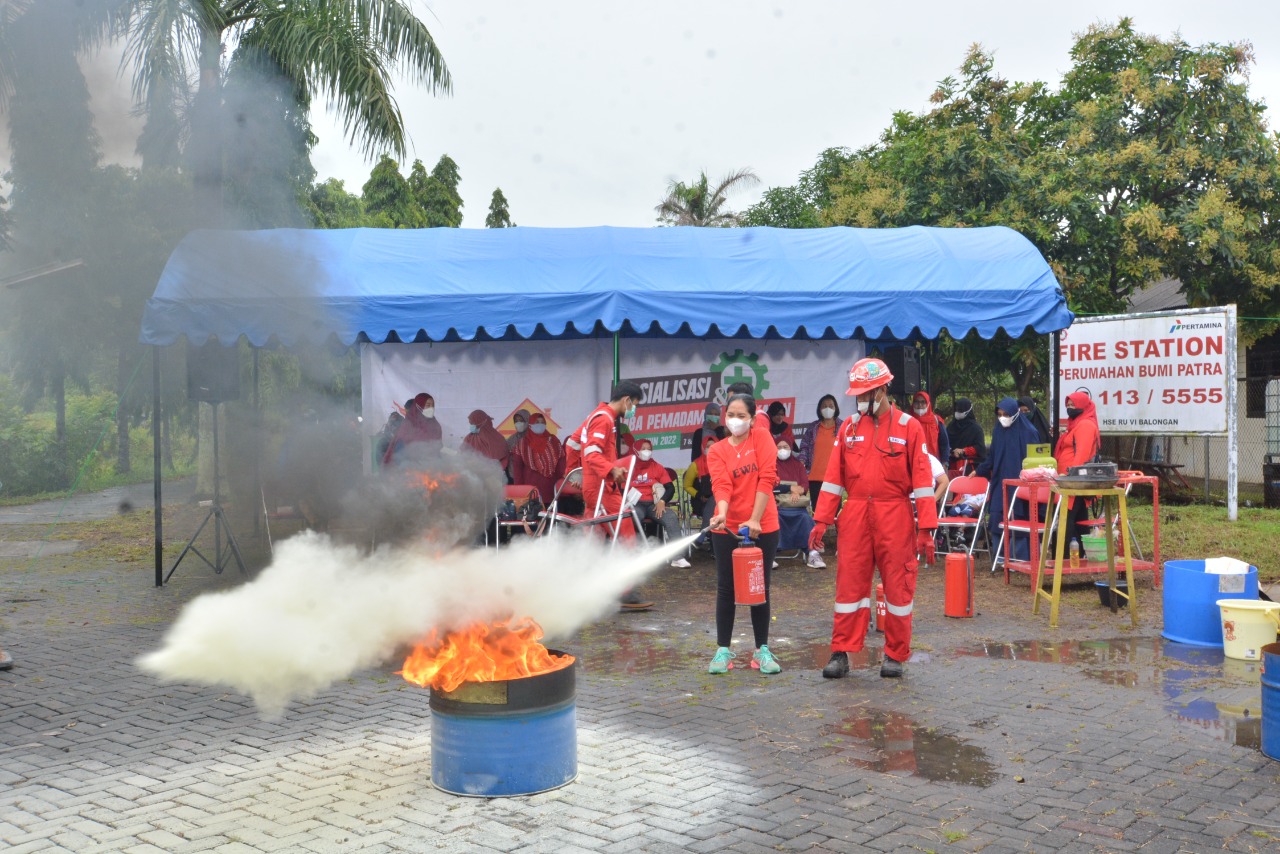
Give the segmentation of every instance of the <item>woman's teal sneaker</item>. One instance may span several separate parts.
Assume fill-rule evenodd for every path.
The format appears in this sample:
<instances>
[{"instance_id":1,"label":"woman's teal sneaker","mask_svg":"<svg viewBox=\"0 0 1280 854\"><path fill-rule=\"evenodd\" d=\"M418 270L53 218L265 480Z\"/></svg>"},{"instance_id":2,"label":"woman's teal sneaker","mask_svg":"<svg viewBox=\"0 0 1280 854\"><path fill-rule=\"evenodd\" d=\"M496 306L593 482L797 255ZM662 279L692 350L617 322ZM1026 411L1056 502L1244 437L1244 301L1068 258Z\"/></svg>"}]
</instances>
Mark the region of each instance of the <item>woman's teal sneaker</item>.
<instances>
[{"instance_id":1,"label":"woman's teal sneaker","mask_svg":"<svg viewBox=\"0 0 1280 854\"><path fill-rule=\"evenodd\" d=\"M755 653L753 657L752 665L753 669L758 669L762 674L769 675L779 673L781 669L780 665L766 645L761 645Z\"/></svg>"},{"instance_id":2,"label":"woman's teal sneaker","mask_svg":"<svg viewBox=\"0 0 1280 854\"><path fill-rule=\"evenodd\" d=\"M732 660L735 656L728 647L719 647L712 660L708 668L708 672L712 674L722 674L733 668Z\"/></svg>"}]
</instances>

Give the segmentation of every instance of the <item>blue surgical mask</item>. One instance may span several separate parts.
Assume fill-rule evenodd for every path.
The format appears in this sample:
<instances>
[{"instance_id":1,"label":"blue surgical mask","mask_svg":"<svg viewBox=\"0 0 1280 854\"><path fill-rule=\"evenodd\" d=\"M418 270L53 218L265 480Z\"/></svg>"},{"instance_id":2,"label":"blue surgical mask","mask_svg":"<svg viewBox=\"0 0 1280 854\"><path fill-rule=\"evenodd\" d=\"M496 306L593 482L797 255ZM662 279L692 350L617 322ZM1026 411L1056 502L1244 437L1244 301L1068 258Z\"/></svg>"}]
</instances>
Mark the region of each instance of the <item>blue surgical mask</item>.
<instances>
[{"instance_id":1,"label":"blue surgical mask","mask_svg":"<svg viewBox=\"0 0 1280 854\"><path fill-rule=\"evenodd\" d=\"M479 434L480 430L479 426L473 424L469 426L469 430L471 434Z\"/></svg>"},{"instance_id":2,"label":"blue surgical mask","mask_svg":"<svg viewBox=\"0 0 1280 854\"><path fill-rule=\"evenodd\" d=\"M547 428L545 424L541 423L536 423L531 425L530 426L530 430L535 434L539 435L544 434Z\"/></svg>"},{"instance_id":3,"label":"blue surgical mask","mask_svg":"<svg viewBox=\"0 0 1280 854\"><path fill-rule=\"evenodd\" d=\"M713 425L718 425L721 419L719 415L709 415L705 418L707 422Z\"/></svg>"},{"instance_id":4,"label":"blue surgical mask","mask_svg":"<svg viewBox=\"0 0 1280 854\"><path fill-rule=\"evenodd\" d=\"M630 407L624 414L624 418L629 421L634 418L636 414L637 408L635 402Z\"/></svg>"}]
</instances>

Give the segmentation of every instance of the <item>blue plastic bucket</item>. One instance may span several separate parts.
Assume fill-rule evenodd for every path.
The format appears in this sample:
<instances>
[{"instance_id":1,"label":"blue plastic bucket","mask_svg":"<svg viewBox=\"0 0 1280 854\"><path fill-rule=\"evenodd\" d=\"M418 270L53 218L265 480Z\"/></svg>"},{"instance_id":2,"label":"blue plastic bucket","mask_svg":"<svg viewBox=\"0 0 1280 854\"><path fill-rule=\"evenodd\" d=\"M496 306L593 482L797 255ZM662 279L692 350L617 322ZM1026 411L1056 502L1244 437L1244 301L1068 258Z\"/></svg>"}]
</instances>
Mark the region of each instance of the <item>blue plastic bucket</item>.
<instances>
[{"instance_id":1,"label":"blue plastic bucket","mask_svg":"<svg viewBox=\"0 0 1280 854\"><path fill-rule=\"evenodd\" d=\"M1280 643L1272 643L1262 647L1261 702L1261 752L1272 759L1280 760Z\"/></svg>"},{"instance_id":2,"label":"blue plastic bucket","mask_svg":"<svg viewBox=\"0 0 1280 854\"><path fill-rule=\"evenodd\" d=\"M1163 592L1163 625L1162 636L1175 642L1197 646L1223 647L1221 616L1217 601L1225 597L1245 599L1258 598L1258 580L1257 569L1251 566L1246 574L1218 574L1205 572L1205 560L1175 560L1164 563Z\"/></svg>"},{"instance_id":3,"label":"blue plastic bucket","mask_svg":"<svg viewBox=\"0 0 1280 854\"><path fill-rule=\"evenodd\" d=\"M559 670L525 678L485 683L465 683L453 692L431 691L430 705L432 716L431 736L432 782L438 789L454 794L482 797L499 797L534 794L566 785L577 777L575 663Z\"/></svg>"}]
</instances>

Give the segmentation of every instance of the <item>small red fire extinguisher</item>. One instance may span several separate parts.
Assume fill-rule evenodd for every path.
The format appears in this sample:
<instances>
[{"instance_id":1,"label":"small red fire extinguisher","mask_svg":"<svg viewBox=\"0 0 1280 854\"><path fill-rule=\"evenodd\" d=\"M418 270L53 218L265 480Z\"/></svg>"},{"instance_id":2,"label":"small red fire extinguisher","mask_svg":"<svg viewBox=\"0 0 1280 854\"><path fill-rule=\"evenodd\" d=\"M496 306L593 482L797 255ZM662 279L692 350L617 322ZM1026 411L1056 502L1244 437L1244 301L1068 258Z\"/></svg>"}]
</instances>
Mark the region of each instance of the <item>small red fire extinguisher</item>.
<instances>
[{"instance_id":1,"label":"small red fire extinguisher","mask_svg":"<svg viewBox=\"0 0 1280 854\"><path fill-rule=\"evenodd\" d=\"M875 598L874 620L873 621L875 631L879 632L883 632L883 623L887 613L887 608L883 583L877 583L874 588Z\"/></svg>"},{"instance_id":2,"label":"small red fire extinguisher","mask_svg":"<svg viewBox=\"0 0 1280 854\"><path fill-rule=\"evenodd\" d=\"M748 537L749 529L745 526L740 529L739 533L742 538L740 544L734 549L732 558L735 595L735 603L739 605L759 605L766 601L763 551Z\"/></svg>"},{"instance_id":3,"label":"small red fire extinguisher","mask_svg":"<svg viewBox=\"0 0 1280 854\"><path fill-rule=\"evenodd\" d=\"M971 555L961 552L953 552L946 555L944 587L944 616L961 618L973 616L973 563Z\"/></svg>"}]
</instances>

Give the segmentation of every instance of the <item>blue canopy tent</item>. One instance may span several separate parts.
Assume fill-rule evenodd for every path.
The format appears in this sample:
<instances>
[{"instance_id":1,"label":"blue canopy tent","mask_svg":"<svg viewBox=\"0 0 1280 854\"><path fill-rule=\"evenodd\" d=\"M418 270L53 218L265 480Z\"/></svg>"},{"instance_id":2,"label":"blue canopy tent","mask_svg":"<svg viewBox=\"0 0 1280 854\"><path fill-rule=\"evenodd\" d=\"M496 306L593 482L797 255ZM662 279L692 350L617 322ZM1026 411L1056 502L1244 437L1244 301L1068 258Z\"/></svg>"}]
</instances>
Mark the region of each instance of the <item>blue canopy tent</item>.
<instances>
[{"instance_id":1,"label":"blue canopy tent","mask_svg":"<svg viewBox=\"0 0 1280 854\"><path fill-rule=\"evenodd\" d=\"M499 229L195 231L174 250L145 310L140 341L165 346L184 338L197 345L214 338L228 346L244 335L252 345L313 343L336 337L341 343L559 338L597 335L766 337L805 338L933 339L944 329L952 336L1058 332L1074 319L1049 265L1027 239L1008 228L812 229L596 228L554 229ZM156 464L157 580L160 584L160 466ZM158 404L158 359L153 372Z\"/></svg>"}]
</instances>

